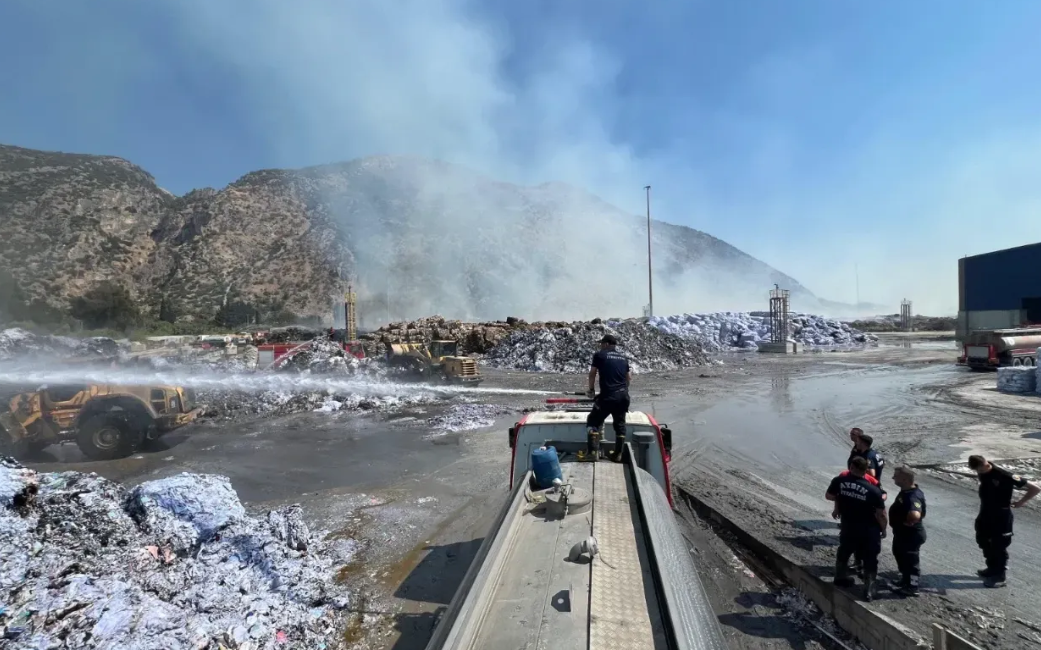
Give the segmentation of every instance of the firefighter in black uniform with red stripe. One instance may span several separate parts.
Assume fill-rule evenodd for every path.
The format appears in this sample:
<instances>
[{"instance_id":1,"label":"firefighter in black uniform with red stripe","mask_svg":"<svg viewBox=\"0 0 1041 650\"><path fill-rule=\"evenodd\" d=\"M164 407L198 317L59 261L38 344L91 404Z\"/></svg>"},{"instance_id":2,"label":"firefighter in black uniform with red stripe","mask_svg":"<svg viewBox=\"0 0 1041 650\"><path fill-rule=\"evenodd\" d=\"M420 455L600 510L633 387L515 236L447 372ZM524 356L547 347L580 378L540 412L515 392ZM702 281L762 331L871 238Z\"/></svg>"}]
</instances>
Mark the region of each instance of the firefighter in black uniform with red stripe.
<instances>
[{"instance_id":1,"label":"firefighter in black uniform with red stripe","mask_svg":"<svg viewBox=\"0 0 1041 650\"><path fill-rule=\"evenodd\" d=\"M986 559L986 568L977 572L987 587L999 587L1005 585L1008 556L1008 549L1011 544L1013 533L1013 516L1012 509L1021 507L1041 492L1041 488L1004 468L995 465L979 455L971 455L968 460L969 467L978 473L979 483L980 511L975 521L976 540ZM1026 495L1017 502L1012 502L1013 489L1026 490Z\"/></svg>"},{"instance_id":2,"label":"firefighter in black uniform with red stripe","mask_svg":"<svg viewBox=\"0 0 1041 650\"><path fill-rule=\"evenodd\" d=\"M849 559L854 555L862 564L866 600L871 600L875 597L878 559L881 549L881 540L887 528L887 516L881 490L867 481L864 477L868 467L868 461L861 457L851 460L848 474L837 476L832 480L826 493L826 499L834 502L841 521L834 584L838 586L851 586L853 582L849 572Z\"/></svg>"},{"instance_id":3,"label":"firefighter in black uniform with red stripe","mask_svg":"<svg viewBox=\"0 0 1041 650\"><path fill-rule=\"evenodd\" d=\"M605 334L601 340L601 349L593 355L588 378L588 396L596 398L587 419L587 431L589 460L595 461L599 451L599 431L609 414L612 418L616 436L615 449L612 460L620 461L626 434L626 417L630 404L630 398L628 390L631 379L631 370L629 362L616 348L618 341L612 334ZM595 396L595 381L599 373L600 394Z\"/></svg>"},{"instance_id":4,"label":"firefighter in black uniform with red stripe","mask_svg":"<svg viewBox=\"0 0 1041 650\"><path fill-rule=\"evenodd\" d=\"M886 491L881 484L882 474L885 463L884 459L873 447L873 437L864 433L860 427L853 427L850 432L850 440L854 443L847 462L847 471L850 467L850 463L856 458L865 458L868 462L868 468L864 476L870 481L874 479L882 493L883 501L887 500L888 496ZM863 579L863 568L859 559L854 559L854 571Z\"/></svg>"}]
</instances>

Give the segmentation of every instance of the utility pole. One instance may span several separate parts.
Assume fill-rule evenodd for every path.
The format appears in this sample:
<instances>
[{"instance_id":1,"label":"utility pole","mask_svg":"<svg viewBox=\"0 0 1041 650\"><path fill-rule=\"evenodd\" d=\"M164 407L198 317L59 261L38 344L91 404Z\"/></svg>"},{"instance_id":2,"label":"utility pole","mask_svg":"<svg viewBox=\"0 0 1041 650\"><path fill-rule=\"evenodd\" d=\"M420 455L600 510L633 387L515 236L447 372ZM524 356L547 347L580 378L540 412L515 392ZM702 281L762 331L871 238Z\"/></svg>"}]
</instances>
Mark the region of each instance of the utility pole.
<instances>
[{"instance_id":1,"label":"utility pole","mask_svg":"<svg viewBox=\"0 0 1041 650\"><path fill-rule=\"evenodd\" d=\"M860 305L859 280L859 273L858 266L855 262L855 270L856 292L856 306L855 311L859 314Z\"/></svg>"},{"instance_id":2,"label":"utility pole","mask_svg":"<svg viewBox=\"0 0 1041 650\"><path fill-rule=\"evenodd\" d=\"M646 197L648 250L648 287L649 295L648 316L653 316L654 312L653 307L653 292L652 269L651 235L650 193L651 185L645 186Z\"/></svg>"}]
</instances>

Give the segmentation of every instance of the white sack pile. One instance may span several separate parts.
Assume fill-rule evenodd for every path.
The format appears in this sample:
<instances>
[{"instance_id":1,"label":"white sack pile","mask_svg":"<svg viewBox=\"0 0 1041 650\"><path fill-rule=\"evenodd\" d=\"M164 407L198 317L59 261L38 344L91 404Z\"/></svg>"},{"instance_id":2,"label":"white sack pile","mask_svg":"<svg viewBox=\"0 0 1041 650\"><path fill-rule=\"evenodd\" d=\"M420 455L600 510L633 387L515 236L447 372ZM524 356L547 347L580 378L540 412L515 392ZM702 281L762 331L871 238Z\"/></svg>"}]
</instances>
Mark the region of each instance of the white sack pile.
<instances>
[{"instance_id":1,"label":"white sack pile","mask_svg":"<svg viewBox=\"0 0 1041 650\"><path fill-rule=\"evenodd\" d=\"M1037 381L1035 368L1018 366L1019 367L1000 367L997 371L997 389L1002 392L1015 393L1019 394L1024 393L1032 393L1036 392L1037 386Z\"/></svg>"},{"instance_id":2,"label":"white sack pile","mask_svg":"<svg viewBox=\"0 0 1041 650\"><path fill-rule=\"evenodd\" d=\"M494 367L534 371L545 371L570 373L587 372L593 354L599 349L599 342L606 332L613 334L619 339L618 351L628 359L634 372L670 369L707 364L708 360L700 344L694 340L677 336L645 325L637 321L612 321L605 324L596 321L589 323L574 323L567 327L551 329L541 328L513 331L488 352L483 362Z\"/></svg>"},{"instance_id":3,"label":"white sack pile","mask_svg":"<svg viewBox=\"0 0 1041 650\"><path fill-rule=\"evenodd\" d=\"M760 343L771 341L771 330L768 315L763 313L726 312L703 314L687 314L649 318L648 325L670 334L696 340L709 352L730 351L756 351ZM877 336L854 329L845 323L819 316L804 314L792 314L789 320L789 338L808 348L847 348L877 344Z\"/></svg>"},{"instance_id":4,"label":"white sack pile","mask_svg":"<svg viewBox=\"0 0 1041 650\"><path fill-rule=\"evenodd\" d=\"M350 539L330 546L310 533L297 506L283 507L262 518L248 517L226 477L188 474L147 482L131 490L93 474L73 472L39 473L21 468L14 460L0 457L0 633L11 650L67 649L174 650L218 650L307 649L331 647L349 598L345 587L334 580L334 566L349 561L355 547Z\"/></svg>"}]
</instances>

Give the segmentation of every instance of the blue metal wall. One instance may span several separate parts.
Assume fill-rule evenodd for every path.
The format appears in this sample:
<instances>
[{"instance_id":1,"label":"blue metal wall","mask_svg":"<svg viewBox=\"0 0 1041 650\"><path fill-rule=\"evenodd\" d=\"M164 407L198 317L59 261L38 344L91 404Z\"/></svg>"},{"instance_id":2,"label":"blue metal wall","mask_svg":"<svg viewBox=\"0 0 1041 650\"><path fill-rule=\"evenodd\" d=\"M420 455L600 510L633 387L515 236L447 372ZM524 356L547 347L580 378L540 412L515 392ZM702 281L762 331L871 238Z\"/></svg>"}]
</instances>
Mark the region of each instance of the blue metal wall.
<instances>
[{"instance_id":1,"label":"blue metal wall","mask_svg":"<svg viewBox=\"0 0 1041 650\"><path fill-rule=\"evenodd\" d=\"M1014 310L1023 308L1023 298L1041 297L1041 243L1038 243L959 259L959 293L960 311Z\"/></svg>"}]
</instances>

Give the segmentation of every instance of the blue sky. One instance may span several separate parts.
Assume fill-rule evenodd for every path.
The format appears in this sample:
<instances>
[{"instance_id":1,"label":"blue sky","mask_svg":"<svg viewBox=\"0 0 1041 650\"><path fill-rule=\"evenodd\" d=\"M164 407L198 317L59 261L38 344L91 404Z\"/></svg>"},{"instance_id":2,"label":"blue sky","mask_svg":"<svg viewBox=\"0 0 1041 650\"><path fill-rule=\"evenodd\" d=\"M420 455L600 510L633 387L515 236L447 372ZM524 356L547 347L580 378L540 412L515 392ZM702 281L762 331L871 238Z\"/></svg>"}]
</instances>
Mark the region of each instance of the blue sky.
<instances>
[{"instance_id":1,"label":"blue sky","mask_svg":"<svg viewBox=\"0 0 1041 650\"><path fill-rule=\"evenodd\" d=\"M0 4L0 142L38 148L120 155L142 166L173 192L226 184L252 169L308 165L382 153L412 153L451 159L517 182L565 181L581 185L634 212L642 212L643 184L653 184L655 217L705 230L789 273L826 298L853 300L857 267L862 299L896 305L906 296L926 311L955 309L957 257L1041 240L1041 46L1037 37L1041 4L1031 0L855 3L830 0L741 0L694 2L402 0L398 2L223 0L49 2L10 0Z\"/></svg>"}]
</instances>

